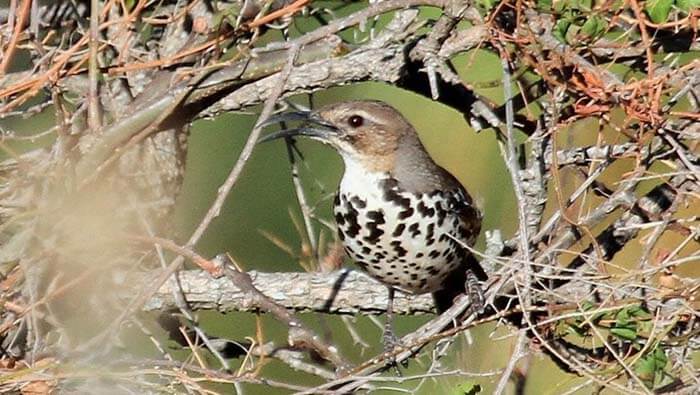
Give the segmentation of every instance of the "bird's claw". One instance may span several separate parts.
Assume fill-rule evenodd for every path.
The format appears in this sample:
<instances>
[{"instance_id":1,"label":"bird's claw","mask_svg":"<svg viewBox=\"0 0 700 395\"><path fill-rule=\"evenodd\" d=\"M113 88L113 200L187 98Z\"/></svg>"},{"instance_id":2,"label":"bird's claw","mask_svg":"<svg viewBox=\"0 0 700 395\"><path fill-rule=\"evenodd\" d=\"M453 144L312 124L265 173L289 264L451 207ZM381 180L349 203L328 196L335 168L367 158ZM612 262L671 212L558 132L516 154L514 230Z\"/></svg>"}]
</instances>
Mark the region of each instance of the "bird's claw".
<instances>
[{"instance_id":1,"label":"bird's claw","mask_svg":"<svg viewBox=\"0 0 700 395\"><path fill-rule=\"evenodd\" d=\"M383 336L383 345L385 354L391 353L397 348L402 346L401 340L395 335L391 329L387 327L384 331Z\"/></svg>"},{"instance_id":2,"label":"bird's claw","mask_svg":"<svg viewBox=\"0 0 700 395\"><path fill-rule=\"evenodd\" d=\"M394 368L397 375L402 377L395 355L393 355L397 348L403 348L403 343L392 331L391 327L387 326L385 329L383 336L383 348L384 354L388 356L386 360L386 366ZM407 367L407 361L405 360L400 363L404 368Z\"/></svg>"},{"instance_id":3,"label":"bird's claw","mask_svg":"<svg viewBox=\"0 0 700 395\"><path fill-rule=\"evenodd\" d=\"M484 311L485 305L485 296L482 288L477 277L471 270L467 270L466 275L465 288L470 301L470 311L474 313L479 314Z\"/></svg>"}]
</instances>

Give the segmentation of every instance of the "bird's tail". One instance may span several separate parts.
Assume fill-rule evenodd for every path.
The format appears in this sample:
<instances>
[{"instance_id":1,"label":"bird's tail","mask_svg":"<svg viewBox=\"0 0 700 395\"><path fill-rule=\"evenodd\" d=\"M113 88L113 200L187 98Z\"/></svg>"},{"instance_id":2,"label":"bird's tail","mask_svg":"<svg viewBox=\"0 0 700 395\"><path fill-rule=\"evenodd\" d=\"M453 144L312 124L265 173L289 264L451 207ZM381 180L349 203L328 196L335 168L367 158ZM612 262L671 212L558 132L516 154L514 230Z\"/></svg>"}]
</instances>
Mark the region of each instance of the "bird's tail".
<instances>
[{"instance_id":1,"label":"bird's tail","mask_svg":"<svg viewBox=\"0 0 700 395\"><path fill-rule=\"evenodd\" d=\"M478 302L479 296L481 292L480 286L477 281L473 281L474 277L480 281L484 281L488 278L480 264L472 254L467 254L459 268L451 273L446 279L441 290L432 293L437 312L440 314L450 308L453 304L455 299L460 295L468 292L472 303Z\"/></svg>"}]
</instances>

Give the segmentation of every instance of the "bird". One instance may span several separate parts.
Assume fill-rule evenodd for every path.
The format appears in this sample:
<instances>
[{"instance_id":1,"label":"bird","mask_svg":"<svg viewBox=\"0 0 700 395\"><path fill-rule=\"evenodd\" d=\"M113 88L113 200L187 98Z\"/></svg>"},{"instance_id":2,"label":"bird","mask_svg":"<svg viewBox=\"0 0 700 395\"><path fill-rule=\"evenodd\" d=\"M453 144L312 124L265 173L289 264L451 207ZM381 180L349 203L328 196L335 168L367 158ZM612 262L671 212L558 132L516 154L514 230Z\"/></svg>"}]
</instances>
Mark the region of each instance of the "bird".
<instances>
[{"instance_id":1,"label":"bird","mask_svg":"<svg viewBox=\"0 0 700 395\"><path fill-rule=\"evenodd\" d=\"M364 271L388 288L388 301L383 339L385 351L391 351L400 343L393 331L393 306L396 290L411 294L432 293L439 311L445 311L457 294L467 292L473 307L480 310L483 306L483 294L479 282L486 279L486 274L467 247L473 246L481 228L482 214L467 191L454 176L434 161L425 148L412 124L397 110L386 102L370 100L356 100L333 103L311 111L291 111L272 116L262 126L299 121L299 126L284 129L265 136L258 141L265 142L281 138L306 137L329 145L339 153L344 163L344 172L333 202L333 213L337 228L337 235L349 257Z\"/></svg>"}]
</instances>

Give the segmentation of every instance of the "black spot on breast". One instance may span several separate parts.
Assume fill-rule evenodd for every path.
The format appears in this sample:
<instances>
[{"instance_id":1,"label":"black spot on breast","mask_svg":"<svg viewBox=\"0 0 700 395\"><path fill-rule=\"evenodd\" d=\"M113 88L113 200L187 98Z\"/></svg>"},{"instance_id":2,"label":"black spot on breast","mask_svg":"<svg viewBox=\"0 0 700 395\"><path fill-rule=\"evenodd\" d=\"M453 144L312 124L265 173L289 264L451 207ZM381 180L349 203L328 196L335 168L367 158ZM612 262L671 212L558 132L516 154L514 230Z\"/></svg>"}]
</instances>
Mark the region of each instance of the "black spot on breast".
<instances>
[{"instance_id":1,"label":"black spot on breast","mask_svg":"<svg viewBox=\"0 0 700 395\"><path fill-rule=\"evenodd\" d=\"M341 226L344 225L345 221L343 214L341 212L337 212L335 215L335 220L337 224Z\"/></svg>"},{"instance_id":2,"label":"black spot on breast","mask_svg":"<svg viewBox=\"0 0 700 395\"><path fill-rule=\"evenodd\" d=\"M343 199L343 205L345 209L348 213L354 213L356 216L358 212L356 209L349 200L347 200Z\"/></svg>"},{"instance_id":3,"label":"black spot on breast","mask_svg":"<svg viewBox=\"0 0 700 395\"><path fill-rule=\"evenodd\" d=\"M333 204L335 205L333 206L340 206L340 195L338 194L336 194L334 198Z\"/></svg>"},{"instance_id":4,"label":"black spot on breast","mask_svg":"<svg viewBox=\"0 0 700 395\"><path fill-rule=\"evenodd\" d=\"M367 218L370 220L366 225L370 232L368 236L363 239L372 244L376 244L384 233L384 229L381 229L381 225L385 223L384 213L380 210L371 210L366 213Z\"/></svg>"},{"instance_id":5,"label":"black spot on breast","mask_svg":"<svg viewBox=\"0 0 700 395\"><path fill-rule=\"evenodd\" d=\"M433 223L429 223L426 229L426 238L431 239L429 238L433 238L434 234L435 224Z\"/></svg>"},{"instance_id":6,"label":"black spot on breast","mask_svg":"<svg viewBox=\"0 0 700 395\"><path fill-rule=\"evenodd\" d=\"M400 243L398 244L393 245L394 250L396 253L398 257L405 257L408 251L405 248L404 249Z\"/></svg>"},{"instance_id":7,"label":"black spot on breast","mask_svg":"<svg viewBox=\"0 0 700 395\"><path fill-rule=\"evenodd\" d=\"M443 208L441 203L440 202L436 202L435 204L435 208L438 220L437 223L438 226L442 226L445 220L447 215L447 211Z\"/></svg>"},{"instance_id":8,"label":"black spot on breast","mask_svg":"<svg viewBox=\"0 0 700 395\"><path fill-rule=\"evenodd\" d=\"M368 265L367 263L361 260L356 260L355 263L359 266L364 269L366 269Z\"/></svg>"},{"instance_id":9,"label":"black spot on breast","mask_svg":"<svg viewBox=\"0 0 700 395\"><path fill-rule=\"evenodd\" d=\"M359 234L360 228L359 224L356 221L351 223L347 230L347 236L351 237L352 238L356 237Z\"/></svg>"},{"instance_id":10,"label":"black spot on breast","mask_svg":"<svg viewBox=\"0 0 700 395\"><path fill-rule=\"evenodd\" d=\"M397 217L399 219L405 219L413 215L414 214L414 210L410 205L404 210L400 211Z\"/></svg>"},{"instance_id":11,"label":"black spot on breast","mask_svg":"<svg viewBox=\"0 0 700 395\"><path fill-rule=\"evenodd\" d=\"M371 222L367 224L367 226L370 231L369 235L364 237L364 240L371 244L376 244L379 240L382 234L384 234L384 231L378 227L377 223L373 222Z\"/></svg>"},{"instance_id":12,"label":"black spot on breast","mask_svg":"<svg viewBox=\"0 0 700 395\"><path fill-rule=\"evenodd\" d=\"M412 237L416 237L417 236L421 233L419 229L419 223L414 223L408 227L408 231L410 232Z\"/></svg>"},{"instance_id":13,"label":"black spot on breast","mask_svg":"<svg viewBox=\"0 0 700 395\"><path fill-rule=\"evenodd\" d=\"M410 206L410 199L401 196L398 192L398 181L393 178L388 178L380 181L380 187L383 191L383 199L405 209Z\"/></svg>"},{"instance_id":14,"label":"black spot on breast","mask_svg":"<svg viewBox=\"0 0 700 395\"><path fill-rule=\"evenodd\" d=\"M350 200L351 203L356 207L361 209L366 207L366 201L362 199L357 196L353 196Z\"/></svg>"},{"instance_id":15,"label":"black spot on breast","mask_svg":"<svg viewBox=\"0 0 700 395\"><path fill-rule=\"evenodd\" d=\"M414 273L410 275L411 280L416 280L418 279L418 275L415 273Z\"/></svg>"},{"instance_id":16,"label":"black spot on breast","mask_svg":"<svg viewBox=\"0 0 700 395\"><path fill-rule=\"evenodd\" d=\"M344 220L348 225L347 232L347 236L353 238L357 236L360 230L360 226L358 222L358 211L347 201L345 205L347 211L344 215Z\"/></svg>"},{"instance_id":17,"label":"black spot on breast","mask_svg":"<svg viewBox=\"0 0 700 395\"><path fill-rule=\"evenodd\" d=\"M338 238L340 241L344 241L345 239L345 235L344 231L340 228L338 228L338 233L337 231L338 237Z\"/></svg>"},{"instance_id":18,"label":"black spot on breast","mask_svg":"<svg viewBox=\"0 0 700 395\"><path fill-rule=\"evenodd\" d=\"M393 237L400 237L403 233L406 227L407 226L403 223L401 223L397 225L392 234Z\"/></svg>"},{"instance_id":19,"label":"black spot on breast","mask_svg":"<svg viewBox=\"0 0 700 395\"><path fill-rule=\"evenodd\" d=\"M416 254L416 258L422 258L424 255L424 253L420 252Z\"/></svg>"},{"instance_id":20,"label":"black spot on breast","mask_svg":"<svg viewBox=\"0 0 700 395\"><path fill-rule=\"evenodd\" d=\"M427 278L422 278L419 283L419 288L424 288L427 283Z\"/></svg>"},{"instance_id":21,"label":"black spot on breast","mask_svg":"<svg viewBox=\"0 0 700 395\"><path fill-rule=\"evenodd\" d=\"M418 212L424 217L430 217L434 216L435 212L435 209L431 207L430 208L425 205L423 201L420 201L417 207Z\"/></svg>"},{"instance_id":22,"label":"black spot on breast","mask_svg":"<svg viewBox=\"0 0 700 395\"><path fill-rule=\"evenodd\" d=\"M440 273L440 271L436 268L433 266L431 266L427 268L427 269L430 274L434 276Z\"/></svg>"},{"instance_id":23,"label":"black spot on breast","mask_svg":"<svg viewBox=\"0 0 700 395\"><path fill-rule=\"evenodd\" d=\"M378 224L383 224L385 223L384 214L381 210L371 210L373 211L368 211L366 215L370 220Z\"/></svg>"},{"instance_id":24,"label":"black spot on breast","mask_svg":"<svg viewBox=\"0 0 700 395\"><path fill-rule=\"evenodd\" d=\"M436 250L432 250L429 254L428 256L433 259L434 259L440 256L440 252Z\"/></svg>"},{"instance_id":25,"label":"black spot on breast","mask_svg":"<svg viewBox=\"0 0 700 395\"><path fill-rule=\"evenodd\" d=\"M440 236L438 240L441 242L447 241L449 239L451 240L447 234L448 233L444 233L441 235Z\"/></svg>"},{"instance_id":26,"label":"black spot on breast","mask_svg":"<svg viewBox=\"0 0 700 395\"><path fill-rule=\"evenodd\" d=\"M365 246L363 247L362 248L362 253L366 255L370 254L371 250L369 247Z\"/></svg>"}]
</instances>

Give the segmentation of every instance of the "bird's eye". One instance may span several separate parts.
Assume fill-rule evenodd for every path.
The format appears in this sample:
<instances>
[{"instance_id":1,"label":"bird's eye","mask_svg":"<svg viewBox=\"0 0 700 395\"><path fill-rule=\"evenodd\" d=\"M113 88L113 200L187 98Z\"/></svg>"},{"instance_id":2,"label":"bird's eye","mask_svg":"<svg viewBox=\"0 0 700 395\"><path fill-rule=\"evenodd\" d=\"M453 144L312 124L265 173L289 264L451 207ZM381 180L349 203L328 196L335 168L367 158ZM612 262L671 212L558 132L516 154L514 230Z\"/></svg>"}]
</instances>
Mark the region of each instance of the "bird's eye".
<instances>
[{"instance_id":1,"label":"bird's eye","mask_svg":"<svg viewBox=\"0 0 700 395\"><path fill-rule=\"evenodd\" d=\"M348 118L348 123L351 127L355 128L359 127L363 125L364 121L363 117L359 115L353 115Z\"/></svg>"}]
</instances>

